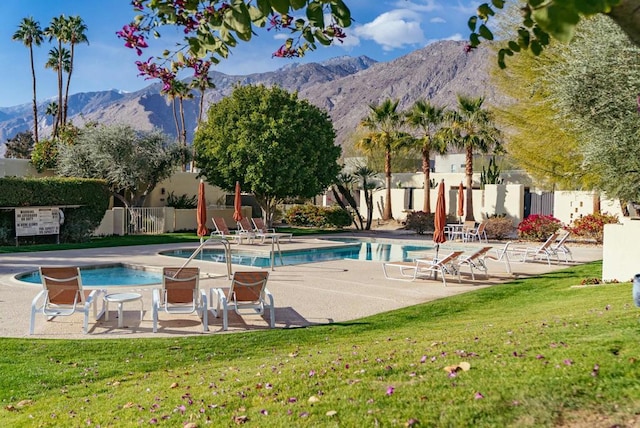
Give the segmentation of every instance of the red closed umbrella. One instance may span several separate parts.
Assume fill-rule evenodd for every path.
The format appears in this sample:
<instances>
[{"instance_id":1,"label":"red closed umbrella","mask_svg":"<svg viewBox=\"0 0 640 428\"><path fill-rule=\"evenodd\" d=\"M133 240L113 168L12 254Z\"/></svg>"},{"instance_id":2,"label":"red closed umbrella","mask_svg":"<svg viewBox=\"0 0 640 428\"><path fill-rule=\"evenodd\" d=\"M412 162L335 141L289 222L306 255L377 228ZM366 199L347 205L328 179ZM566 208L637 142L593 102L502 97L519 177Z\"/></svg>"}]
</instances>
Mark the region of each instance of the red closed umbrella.
<instances>
[{"instance_id":1,"label":"red closed umbrella","mask_svg":"<svg viewBox=\"0 0 640 428\"><path fill-rule=\"evenodd\" d=\"M234 211L233 218L236 222L240 221L243 217L241 210L241 190L239 181L236 181L235 191L234 204Z\"/></svg>"},{"instance_id":2,"label":"red closed umbrella","mask_svg":"<svg viewBox=\"0 0 640 428\"><path fill-rule=\"evenodd\" d=\"M464 187L462 182L461 182L458 189L457 202L457 215L460 219L460 223L464 214Z\"/></svg>"},{"instance_id":3,"label":"red closed umbrella","mask_svg":"<svg viewBox=\"0 0 640 428\"><path fill-rule=\"evenodd\" d=\"M205 188L204 181L200 180L198 189L197 208L197 234L200 238L208 234L208 230L206 226L207 216L207 210L205 194Z\"/></svg>"},{"instance_id":4,"label":"red closed umbrella","mask_svg":"<svg viewBox=\"0 0 640 428\"><path fill-rule=\"evenodd\" d=\"M436 259L439 248L440 243L446 242L447 238L445 233L446 219L445 196L445 189L444 180L442 180L439 186L438 190L438 194L436 204L434 222L434 228L433 241L436 245Z\"/></svg>"}]
</instances>

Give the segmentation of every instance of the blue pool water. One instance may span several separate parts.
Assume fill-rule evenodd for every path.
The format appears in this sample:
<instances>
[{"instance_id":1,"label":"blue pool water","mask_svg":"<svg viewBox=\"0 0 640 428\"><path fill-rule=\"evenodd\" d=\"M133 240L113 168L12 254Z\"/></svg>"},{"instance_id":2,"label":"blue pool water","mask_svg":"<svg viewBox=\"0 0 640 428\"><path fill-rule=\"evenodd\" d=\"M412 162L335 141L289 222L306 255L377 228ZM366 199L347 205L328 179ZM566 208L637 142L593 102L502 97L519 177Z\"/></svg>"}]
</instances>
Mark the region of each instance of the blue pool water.
<instances>
[{"instance_id":1,"label":"blue pool water","mask_svg":"<svg viewBox=\"0 0 640 428\"><path fill-rule=\"evenodd\" d=\"M162 277L161 273L132 268L122 265L110 265L104 266L81 267L81 273L83 285L88 286L140 286L158 284L162 283ZM41 282L39 271L34 271L24 274L17 275L16 279L26 282L40 284Z\"/></svg>"},{"instance_id":2,"label":"blue pool water","mask_svg":"<svg viewBox=\"0 0 640 428\"><path fill-rule=\"evenodd\" d=\"M275 265L293 265L326 261L349 259L365 261L413 261L412 252L429 251L433 247L390 243L366 242L355 239L331 239L345 243L346 246L317 248L294 250L282 250L282 261L277 253L275 259ZM233 251L231 257L232 264L259 267L271 267L270 252L255 252L249 251L239 252ZM200 260L224 263L225 259L224 249L205 249L195 257ZM194 250L182 249L161 252L162 255L184 258L189 258Z\"/></svg>"}]
</instances>

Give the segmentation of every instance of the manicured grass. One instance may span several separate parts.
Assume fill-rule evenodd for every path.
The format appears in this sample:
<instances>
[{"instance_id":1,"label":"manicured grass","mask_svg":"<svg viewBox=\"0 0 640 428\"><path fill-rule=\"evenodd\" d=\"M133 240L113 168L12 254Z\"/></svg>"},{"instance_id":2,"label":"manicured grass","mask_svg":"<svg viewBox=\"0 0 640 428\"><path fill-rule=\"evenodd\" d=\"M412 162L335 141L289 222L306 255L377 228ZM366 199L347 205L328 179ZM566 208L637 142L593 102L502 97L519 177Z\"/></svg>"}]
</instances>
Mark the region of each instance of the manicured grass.
<instances>
[{"instance_id":1,"label":"manicured grass","mask_svg":"<svg viewBox=\"0 0 640 428\"><path fill-rule=\"evenodd\" d=\"M630 283L571 288L585 278L600 276L601 263L593 263L543 275L349 322L301 329L280 329L232 334L212 334L198 337L122 340L58 340L4 339L0 359L0 416L5 426L126 426L156 424L175 427L191 421L196 426L233 426L244 421L247 426L422 426L490 427L501 426L636 426L640 421L640 329L638 309L632 305ZM450 374L443 368L469 362L470 370Z\"/></svg>"}]
</instances>

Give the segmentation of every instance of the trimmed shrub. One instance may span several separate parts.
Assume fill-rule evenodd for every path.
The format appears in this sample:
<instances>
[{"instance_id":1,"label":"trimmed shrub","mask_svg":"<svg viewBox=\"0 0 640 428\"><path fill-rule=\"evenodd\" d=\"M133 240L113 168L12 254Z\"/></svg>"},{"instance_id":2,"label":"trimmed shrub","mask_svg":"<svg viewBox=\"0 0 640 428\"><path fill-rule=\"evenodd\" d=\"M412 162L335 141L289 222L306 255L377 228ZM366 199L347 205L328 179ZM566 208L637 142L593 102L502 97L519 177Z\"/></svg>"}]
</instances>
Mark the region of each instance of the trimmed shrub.
<instances>
[{"instance_id":1,"label":"trimmed shrub","mask_svg":"<svg viewBox=\"0 0 640 428\"><path fill-rule=\"evenodd\" d=\"M603 239L603 230L605 224L614 224L619 222L617 215L612 215L605 213L597 213L584 216L573 221L572 225L567 229L576 236L590 239L594 239L598 243L602 243Z\"/></svg>"},{"instance_id":2,"label":"trimmed shrub","mask_svg":"<svg viewBox=\"0 0 640 428\"><path fill-rule=\"evenodd\" d=\"M529 240L544 241L552 234L562 227L560 220L550 215L541 215L535 214L527 217L518 225L518 237L522 239Z\"/></svg>"},{"instance_id":3,"label":"trimmed shrub","mask_svg":"<svg viewBox=\"0 0 640 428\"><path fill-rule=\"evenodd\" d=\"M488 219L485 227L485 231L488 238L497 239L503 239L511 236L514 230L513 221L505 216L499 217L492 217Z\"/></svg>"},{"instance_id":4,"label":"trimmed shrub","mask_svg":"<svg viewBox=\"0 0 640 428\"><path fill-rule=\"evenodd\" d=\"M415 212L411 212L407 215L406 222L406 229L413 230L419 235L423 235L427 232L434 232L434 219L435 215L432 213L427 213L423 211L417 211Z\"/></svg>"},{"instance_id":5,"label":"trimmed shrub","mask_svg":"<svg viewBox=\"0 0 640 428\"><path fill-rule=\"evenodd\" d=\"M197 195L189 196L186 194L179 196L177 196L171 191L167 197L166 204L168 207L172 207L176 209L192 209L197 208Z\"/></svg>"},{"instance_id":6,"label":"trimmed shrub","mask_svg":"<svg viewBox=\"0 0 640 428\"><path fill-rule=\"evenodd\" d=\"M294 226L313 227L336 227L340 228L349 226L352 222L351 214L339 207L335 207L327 208L309 204L303 205L296 205L290 208L285 214L285 218L288 223Z\"/></svg>"},{"instance_id":7,"label":"trimmed shrub","mask_svg":"<svg viewBox=\"0 0 640 428\"><path fill-rule=\"evenodd\" d=\"M53 177L37 178L24 178L6 177L0 179L0 206L11 207L64 206L65 221L60 230L60 242L81 242L89 240L92 233L99 225L109 204L110 192L104 180ZM3 236L10 235L10 239L15 238L15 230L14 211L2 211L3 218L0 222ZM6 229L11 228L10 232Z\"/></svg>"}]
</instances>

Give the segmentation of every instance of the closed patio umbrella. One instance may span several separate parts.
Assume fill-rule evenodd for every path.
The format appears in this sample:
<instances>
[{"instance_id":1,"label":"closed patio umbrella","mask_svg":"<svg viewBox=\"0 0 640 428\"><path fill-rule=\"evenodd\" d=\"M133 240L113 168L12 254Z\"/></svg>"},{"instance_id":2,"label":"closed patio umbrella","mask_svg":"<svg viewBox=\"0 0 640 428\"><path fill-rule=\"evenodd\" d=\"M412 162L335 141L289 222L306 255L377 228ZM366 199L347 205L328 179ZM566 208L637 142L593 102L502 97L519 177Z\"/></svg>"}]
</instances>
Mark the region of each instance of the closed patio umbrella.
<instances>
[{"instance_id":1,"label":"closed patio umbrella","mask_svg":"<svg viewBox=\"0 0 640 428\"><path fill-rule=\"evenodd\" d=\"M445 232L446 219L445 196L445 189L444 180L442 180L439 186L438 190L438 194L436 204L434 222L434 226L433 241L436 245L436 259L438 254L439 246L441 243L446 242L447 238Z\"/></svg>"},{"instance_id":2,"label":"closed patio umbrella","mask_svg":"<svg viewBox=\"0 0 640 428\"><path fill-rule=\"evenodd\" d=\"M207 216L207 210L205 194L205 188L204 181L200 180L198 189L197 208L196 214L197 218L197 235L201 238L208 234L208 230L206 226Z\"/></svg>"},{"instance_id":3,"label":"closed patio umbrella","mask_svg":"<svg viewBox=\"0 0 640 428\"><path fill-rule=\"evenodd\" d=\"M462 221L462 217L464 217L464 187L462 182L461 182L458 189L457 200L457 216L459 217L460 221L461 223Z\"/></svg>"},{"instance_id":4,"label":"closed patio umbrella","mask_svg":"<svg viewBox=\"0 0 640 428\"><path fill-rule=\"evenodd\" d=\"M240 221L243 217L241 210L241 190L239 181L236 181L235 191L234 204L234 211L233 218L236 222Z\"/></svg>"}]
</instances>

